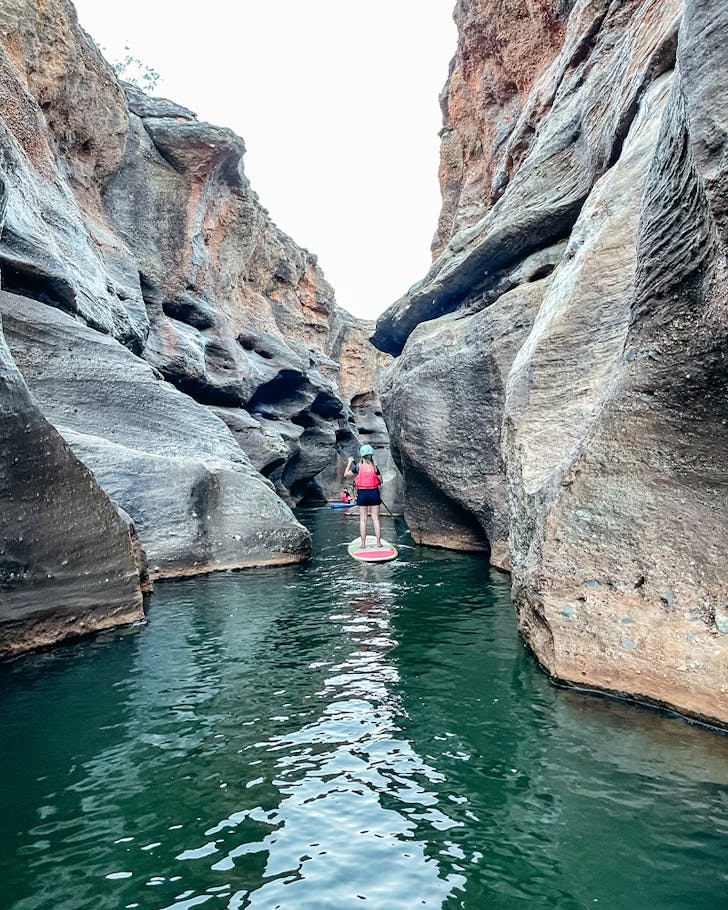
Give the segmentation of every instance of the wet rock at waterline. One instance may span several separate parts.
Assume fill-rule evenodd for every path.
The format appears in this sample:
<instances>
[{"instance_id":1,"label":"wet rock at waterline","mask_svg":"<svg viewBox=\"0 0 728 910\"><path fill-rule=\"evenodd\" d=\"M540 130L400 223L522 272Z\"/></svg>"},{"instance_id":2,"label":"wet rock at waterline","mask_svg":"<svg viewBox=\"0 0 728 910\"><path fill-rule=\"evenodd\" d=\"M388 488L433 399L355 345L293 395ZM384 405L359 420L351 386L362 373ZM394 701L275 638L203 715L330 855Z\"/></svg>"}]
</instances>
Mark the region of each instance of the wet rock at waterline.
<instances>
[{"instance_id":1,"label":"wet rock at waterline","mask_svg":"<svg viewBox=\"0 0 728 910\"><path fill-rule=\"evenodd\" d=\"M502 296L493 306L474 314L454 314L422 324L415 329L404 351L383 376L382 395L387 423L392 429L392 449L403 472L405 517L414 539L423 544L490 553L492 565L509 569L507 492L500 443L505 383L515 355L527 336L551 279L547 278L517 288Z\"/></svg>"},{"instance_id":2,"label":"wet rock at waterline","mask_svg":"<svg viewBox=\"0 0 728 910\"><path fill-rule=\"evenodd\" d=\"M59 430L85 465L91 469L103 490L131 516L146 552L152 576L164 577L296 560L310 555L309 535L237 445L226 425L208 410L161 379L151 367L113 339L85 327L67 315L38 302L0 293L0 308L10 349L44 415Z\"/></svg>"},{"instance_id":3,"label":"wet rock at waterline","mask_svg":"<svg viewBox=\"0 0 728 910\"><path fill-rule=\"evenodd\" d=\"M161 577L302 560L310 553L309 536L288 507L324 489L315 478L340 466L360 442L350 401L341 390L336 345L344 318L313 254L299 247L273 223L244 175L244 141L229 130L199 121L191 110L121 82L82 29L69 0L7 0L0 5L0 159L5 218L0 240L1 307L11 348L37 407L99 483L95 495L105 510L124 509L147 552L152 575ZM115 579L118 555L112 550L88 570ZM60 535L56 512L40 547L52 555ZM113 589L106 603L99 588L97 606L124 621ZM11 533L18 538L40 533L34 525L24 526L22 513ZM62 470L49 467L48 485L67 483ZM81 517L87 500L79 497L76 511L68 509L69 522ZM0 464L1 481L8 483L8 469Z\"/></svg>"},{"instance_id":4,"label":"wet rock at waterline","mask_svg":"<svg viewBox=\"0 0 728 910\"><path fill-rule=\"evenodd\" d=\"M467 192L444 198L444 221L456 226L426 277L380 319L374 339L382 349L401 354L389 370L383 390L384 412L406 483L405 511L419 540L460 548L489 547L494 565L511 565L520 629L547 670L561 680L649 700L714 723L728 724L728 648L722 626L728 600L728 411L726 407L728 320L726 246L728 58L720 41L728 29L728 10L717 0L657 3L646 0L612 3L574 3L563 36L507 127L493 140L493 124L469 123L483 144L480 172L505 175L494 192L484 193L479 220L466 205ZM483 55L473 44L472 16L492 14L492 3L456 13L470 36L454 66L468 72Z\"/></svg>"},{"instance_id":5,"label":"wet rock at waterline","mask_svg":"<svg viewBox=\"0 0 728 910\"><path fill-rule=\"evenodd\" d=\"M143 618L141 587L146 578L144 557L132 529L105 496L90 471L79 462L62 438L41 414L10 355L0 330L0 541L0 658L31 648L50 644L66 638Z\"/></svg>"}]
</instances>

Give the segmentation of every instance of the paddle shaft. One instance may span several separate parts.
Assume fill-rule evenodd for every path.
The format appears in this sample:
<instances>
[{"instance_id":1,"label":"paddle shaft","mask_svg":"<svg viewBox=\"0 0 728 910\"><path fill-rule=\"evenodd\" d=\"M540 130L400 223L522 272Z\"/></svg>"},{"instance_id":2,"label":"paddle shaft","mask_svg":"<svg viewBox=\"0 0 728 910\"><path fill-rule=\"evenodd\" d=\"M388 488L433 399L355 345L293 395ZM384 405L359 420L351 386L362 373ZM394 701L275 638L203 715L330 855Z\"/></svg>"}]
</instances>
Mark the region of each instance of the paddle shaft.
<instances>
[{"instance_id":1,"label":"paddle shaft","mask_svg":"<svg viewBox=\"0 0 728 910\"><path fill-rule=\"evenodd\" d=\"M406 524L402 517L395 517L385 502L381 498L381 493L380 498L381 503L384 507L389 515L393 519L397 533L402 534L406 529Z\"/></svg>"}]
</instances>

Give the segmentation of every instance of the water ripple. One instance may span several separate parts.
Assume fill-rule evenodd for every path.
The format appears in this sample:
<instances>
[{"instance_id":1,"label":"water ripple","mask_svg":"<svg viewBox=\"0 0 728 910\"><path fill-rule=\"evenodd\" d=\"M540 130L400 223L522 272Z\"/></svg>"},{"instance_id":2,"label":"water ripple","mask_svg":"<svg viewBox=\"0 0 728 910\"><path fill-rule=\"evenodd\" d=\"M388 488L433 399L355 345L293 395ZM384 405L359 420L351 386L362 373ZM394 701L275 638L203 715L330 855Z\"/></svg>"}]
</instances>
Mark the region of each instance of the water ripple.
<instances>
[{"instance_id":1,"label":"water ripple","mask_svg":"<svg viewBox=\"0 0 728 910\"><path fill-rule=\"evenodd\" d=\"M316 557L309 566L227 575L158 586L147 625L31 657L0 669L0 701L5 731L0 773L13 782L0 803L0 867L10 910L180 910L200 906L222 910L346 910L368 904L378 910L550 907L575 910L596 904L616 910L635 907L634 870L639 869L640 904L650 908L715 908L728 905L728 740L634 708L552 689L516 637L507 579L491 575L481 558L402 546L402 560L382 566L360 566L347 558L343 544L345 521L323 510L304 514L315 530Z\"/></svg>"}]
</instances>

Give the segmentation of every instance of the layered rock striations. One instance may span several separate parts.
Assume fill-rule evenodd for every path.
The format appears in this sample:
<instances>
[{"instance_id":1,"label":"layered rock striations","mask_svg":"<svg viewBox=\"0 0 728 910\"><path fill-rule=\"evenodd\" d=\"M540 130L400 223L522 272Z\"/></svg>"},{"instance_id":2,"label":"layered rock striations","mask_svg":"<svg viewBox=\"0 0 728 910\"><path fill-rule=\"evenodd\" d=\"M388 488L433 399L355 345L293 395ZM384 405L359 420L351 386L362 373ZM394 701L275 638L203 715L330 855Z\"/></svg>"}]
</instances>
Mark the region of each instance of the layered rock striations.
<instances>
[{"instance_id":1,"label":"layered rock striations","mask_svg":"<svg viewBox=\"0 0 728 910\"><path fill-rule=\"evenodd\" d=\"M457 0L455 14L458 25L458 46L440 99L443 117L439 177L442 196L442 210L432 246L434 254L439 254L453 236L480 220L484 207L498 198L525 150L525 145L511 144L504 155L506 144L536 78L551 61L563 44L566 18L572 3L568 0L538 0L534 3L514 3L507 0Z\"/></svg>"},{"instance_id":2,"label":"layered rock striations","mask_svg":"<svg viewBox=\"0 0 728 910\"><path fill-rule=\"evenodd\" d=\"M375 336L379 346L400 356L384 377L383 408L406 483L405 512L420 541L490 551L493 564L511 569L520 629L546 669L557 679L673 707L708 722L728 725L728 478L726 218L728 58L720 39L728 30L728 10L718 0L634 0L620 4L577 0L565 18L563 42L554 41L509 127L492 140L497 118L470 127L482 140L480 218L453 234L422 281L380 319ZM476 10L469 4L456 71L476 65L483 73L503 64L489 44L476 53L466 41ZM524 34L539 30L549 3L516 5L534 21ZM481 3L478 16L494 12L495 3Z\"/></svg>"},{"instance_id":3,"label":"layered rock striations","mask_svg":"<svg viewBox=\"0 0 728 910\"><path fill-rule=\"evenodd\" d=\"M87 584L76 609L88 612L95 597L98 616L139 616L141 559L131 533L137 534L153 578L302 560L310 553L310 537L288 508L319 488L314 479L359 446L355 414L340 387L341 367L336 357L343 317L315 258L276 227L251 188L243 168L244 142L231 131L198 121L190 110L122 83L81 29L69 0L6 0L0 7L0 169L4 188L5 216L0 239L1 304L8 375L1 397L15 414L16 385L59 455L48 466L48 484L66 484L58 509L48 520L19 512L3 540L33 537L44 553L53 554L62 531L62 502L78 497L68 516L73 525L96 501L111 533L102 536L98 518L89 519L89 532L116 541L88 551L89 573L110 578L107 599L103 587ZM23 496L44 498L40 468ZM0 472L11 497L16 484L6 463ZM87 568L70 560L64 574L80 578ZM112 583L123 575L128 603ZM21 597L31 604L35 588L28 582ZM47 588L64 575L50 568ZM69 604L80 589L69 581Z\"/></svg>"},{"instance_id":4,"label":"layered rock striations","mask_svg":"<svg viewBox=\"0 0 728 910\"><path fill-rule=\"evenodd\" d=\"M128 521L116 511L89 472L38 410L0 335L0 455L3 469L0 473L0 657L10 656L31 646L47 645L70 635L82 634L143 618L142 586L145 582L144 559Z\"/></svg>"}]
</instances>

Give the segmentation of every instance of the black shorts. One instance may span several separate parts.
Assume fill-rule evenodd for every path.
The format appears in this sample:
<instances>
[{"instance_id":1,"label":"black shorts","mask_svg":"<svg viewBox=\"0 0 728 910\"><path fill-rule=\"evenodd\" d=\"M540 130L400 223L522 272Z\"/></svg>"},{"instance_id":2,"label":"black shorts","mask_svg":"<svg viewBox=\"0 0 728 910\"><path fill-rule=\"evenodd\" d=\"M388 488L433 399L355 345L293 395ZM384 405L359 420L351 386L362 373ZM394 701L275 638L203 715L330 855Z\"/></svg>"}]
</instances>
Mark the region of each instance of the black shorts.
<instances>
[{"instance_id":1,"label":"black shorts","mask_svg":"<svg viewBox=\"0 0 728 910\"><path fill-rule=\"evenodd\" d=\"M379 490L378 488L371 489L357 489L357 505L362 506L369 506L380 505L381 501Z\"/></svg>"}]
</instances>

